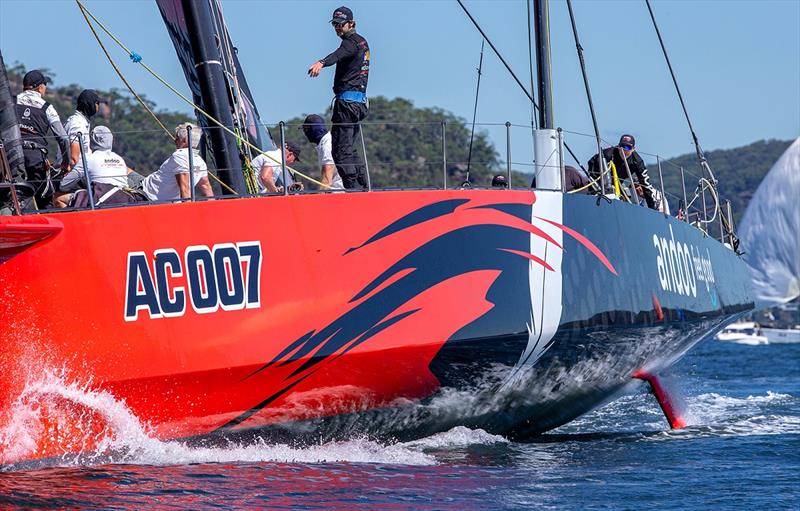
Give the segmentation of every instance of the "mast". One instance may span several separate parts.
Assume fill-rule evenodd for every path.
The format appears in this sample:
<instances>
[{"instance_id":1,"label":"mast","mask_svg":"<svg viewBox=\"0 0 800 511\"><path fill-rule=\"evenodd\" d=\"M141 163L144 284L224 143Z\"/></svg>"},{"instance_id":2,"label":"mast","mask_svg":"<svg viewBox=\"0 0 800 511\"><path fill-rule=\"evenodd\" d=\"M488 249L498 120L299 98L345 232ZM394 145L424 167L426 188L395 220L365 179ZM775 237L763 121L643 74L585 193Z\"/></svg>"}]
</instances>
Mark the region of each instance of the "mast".
<instances>
[{"instance_id":1,"label":"mast","mask_svg":"<svg viewBox=\"0 0 800 511\"><path fill-rule=\"evenodd\" d=\"M222 61L223 57L216 42L211 3L204 1L182 0L188 37L195 66L202 103L208 113L224 125L232 129L234 124ZM221 129L206 126L206 135L210 143L220 180L240 194L247 193L238 148L234 137Z\"/></svg>"},{"instance_id":2,"label":"mast","mask_svg":"<svg viewBox=\"0 0 800 511\"><path fill-rule=\"evenodd\" d=\"M554 129L551 70L548 0L533 0L534 6L537 72L537 86L539 98L539 128L546 129Z\"/></svg>"}]
</instances>

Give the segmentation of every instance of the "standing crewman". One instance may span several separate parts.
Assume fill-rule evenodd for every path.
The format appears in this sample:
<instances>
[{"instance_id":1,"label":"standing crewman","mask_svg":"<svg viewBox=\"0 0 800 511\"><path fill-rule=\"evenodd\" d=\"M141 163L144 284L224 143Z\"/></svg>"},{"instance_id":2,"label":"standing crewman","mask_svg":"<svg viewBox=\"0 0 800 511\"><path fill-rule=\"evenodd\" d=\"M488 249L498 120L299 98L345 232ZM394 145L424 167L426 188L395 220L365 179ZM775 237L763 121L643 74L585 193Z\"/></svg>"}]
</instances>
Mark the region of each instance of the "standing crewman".
<instances>
[{"instance_id":1,"label":"standing crewman","mask_svg":"<svg viewBox=\"0 0 800 511\"><path fill-rule=\"evenodd\" d=\"M367 186L366 174L353 146L361 128L358 123L366 117L368 109L366 92L369 72L370 52L366 39L357 33L352 11L343 6L336 9L330 22L336 33L343 40L338 49L329 55L311 65L308 71L310 77L317 77L323 68L336 64L333 89L335 96L333 108L331 133L332 137L333 157L345 188L349 189Z\"/></svg>"},{"instance_id":2,"label":"standing crewman","mask_svg":"<svg viewBox=\"0 0 800 511\"><path fill-rule=\"evenodd\" d=\"M46 83L48 79L38 70L33 70L25 74L23 78L23 91L16 98L15 110L19 124L26 169L26 178L35 189L35 201L39 209L44 208L49 201L51 192L49 185L49 164L47 160L47 143L46 134L50 129L55 136L59 148L61 165L62 170L66 170L69 164L67 136L56 109L43 98L47 87Z\"/></svg>"}]
</instances>

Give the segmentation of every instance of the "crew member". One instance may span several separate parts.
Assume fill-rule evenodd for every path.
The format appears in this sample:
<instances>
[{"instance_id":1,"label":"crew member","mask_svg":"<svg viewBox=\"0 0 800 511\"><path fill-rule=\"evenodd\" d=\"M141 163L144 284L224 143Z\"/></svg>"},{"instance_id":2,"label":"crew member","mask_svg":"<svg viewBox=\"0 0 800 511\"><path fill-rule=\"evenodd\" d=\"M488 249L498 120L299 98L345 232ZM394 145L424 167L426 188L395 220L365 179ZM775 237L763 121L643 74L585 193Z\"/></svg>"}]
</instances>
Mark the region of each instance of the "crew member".
<instances>
[{"instance_id":1,"label":"crew member","mask_svg":"<svg viewBox=\"0 0 800 511\"><path fill-rule=\"evenodd\" d=\"M332 118L332 137L333 157L345 188L367 187L366 173L353 146L359 134L360 128L359 122L366 117L368 109L366 93L369 71L370 53L368 44L365 38L356 33L356 23L349 8L342 6L334 11L331 22L336 33L342 40L338 49L329 55L311 65L308 71L310 77L317 77L323 68L336 64L333 89L335 95Z\"/></svg>"},{"instance_id":2,"label":"crew member","mask_svg":"<svg viewBox=\"0 0 800 511\"><path fill-rule=\"evenodd\" d=\"M213 191L208 179L207 165L200 155L198 149L200 142L200 129L195 125L188 123L182 123L175 128L175 138L176 150L160 167L157 171L147 176L142 183L142 190L149 199L155 201L168 201L191 197L191 186L195 186L202 196L209 197L213 196ZM193 179L191 183L189 177L189 150L192 150L193 166ZM188 132L189 126L196 135L192 137L192 147L189 149Z\"/></svg>"},{"instance_id":3,"label":"crew member","mask_svg":"<svg viewBox=\"0 0 800 511\"><path fill-rule=\"evenodd\" d=\"M493 178L490 185L494 188L501 188L506 189L509 187L507 179L505 175L501 174L496 174Z\"/></svg>"},{"instance_id":4,"label":"crew member","mask_svg":"<svg viewBox=\"0 0 800 511\"><path fill-rule=\"evenodd\" d=\"M259 193L274 193L283 192L284 186L288 185L291 189L300 184L295 185L289 170L286 171L286 183L284 183L284 176L281 161L281 153L280 149L275 149L259 155L251 161L251 166L256 172L257 179L259 186ZM285 156L286 166L300 160L301 148L292 142L285 142Z\"/></svg>"},{"instance_id":5,"label":"crew member","mask_svg":"<svg viewBox=\"0 0 800 511\"><path fill-rule=\"evenodd\" d=\"M79 94L76 104L76 111L67 119L66 128L70 146L68 163L70 169L62 178L57 188L53 201L57 207L65 207L73 193L85 186L85 175L83 167L83 159L81 155L81 140L84 154L87 159L91 155L90 132L90 120L97 113L101 99L94 90L86 89Z\"/></svg>"},{"instance_id":6,"label":"crew member","mask_svg":"<svg viewBox=\"0 0 800 511\"><path fill-rule=\"evenodd\" d=\"M90 137L90 147L92 152L86 159L88 173L90 177L95 205L128 203L147 199L136 195L131 191L125 190L128 186L127 175L130 171L124 159L112 150L113 144L113 135L107 126L97 126L92 129ZM79 181L80 189L60 197L54 204L58 207L65 207L69 205L79 208L89 206L85 175Z\"/></svg>"},{"instance_id":7,"label":"crew member","mask_svg":"<svg viewBox=\"0 0 800 511\"><path fill-rule=\"evenodd\" d=\"M570 192L568 191L579 190L574 193L588 193L588 179L574 167L569 165L565 165L565 191Z\"/></svg>"},{"instance_id":8,"label":"crew member","mask_svg":"<svg viewBox=\"0 0 800 511\"><path fill-rule=\"evenodd\" d=\"M66 170L68 166L68 141L66 132L54 107L43 98L46 91L48 79L38 70L33 70L25 74L23 78L23 91L16 98L15 110L19 124L26 169L26 180L30 181L36 191L35 200L38 208L43 208L49 202L51 193L48 186L49 170L47 160L47 141L45 137L49 129L53 131L59 148L62 170Z\"/></svg>"},{"instance_id":9,"label":"crew member","mask_svg":"<svg viewBox=\"0 0 800 511\"><path fill-rule=\"evenodd\" d=\"M128 187L128 180L127 175L131 171L122 157L112 150L113 144L113 134L107 126L97 126L91 131L90 144L92 153L87 159L88 172L92 182L124 188Z\"/></svg>"},{"instance_id":10,"label":"crew member","mask_svg":"<svg viewBox=\"0 0 800 511\"><path fill-rule=\"evenodd\" d=\"M670 210L668 202L662 195L658 189L653 189L653 195L657 210L670 216ZM646 203L643 197L644 192L640 184L637 183L635 186L636 191L639 198L639 205L645 207Z\"/></svg>"},{"instance_id":11,"label":"crew member","mask_svg":"<svg viewBox=\"0 0 800 511\"><path fill-rule=\"evenodd\" d=\"M321 172L321 182L326 185L331 189L344 189L341 177L336 173L335 161L332 155L332 138L330 133L327 129L324 119L318 115L313 114L306 117L302 126L303 132L309 142L315 145Z\"/></svg>"},{"instance_id":12,"label":"crew member","mask_svg":"<svg viewBox=\"0 0 800 511\"><path fill-rule=\"evenodd\" d=\"M654 198L655 194L655 190L650 182L648 171L643 160L635 150L635 138L631 135L625 134L620 139L618 146L609 148L603 150L603 154L606 162L613 161L618 175L619 179L632 179L628 171L629 168L631 173L635 174L638 181L642 186L644 198L648 207L652 209L658 209ZM588 161L589 174L592 179L597 179L601 171L601 165L597 154Z\"/></svg>"}]
</instances>

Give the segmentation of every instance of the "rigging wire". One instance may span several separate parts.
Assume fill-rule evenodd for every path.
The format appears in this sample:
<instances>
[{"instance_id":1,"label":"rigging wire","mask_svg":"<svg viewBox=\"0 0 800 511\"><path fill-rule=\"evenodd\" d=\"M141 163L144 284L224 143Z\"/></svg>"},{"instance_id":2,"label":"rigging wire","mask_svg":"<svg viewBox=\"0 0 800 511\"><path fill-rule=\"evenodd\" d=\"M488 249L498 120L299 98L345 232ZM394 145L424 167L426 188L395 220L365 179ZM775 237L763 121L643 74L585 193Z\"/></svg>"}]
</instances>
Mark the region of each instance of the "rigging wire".
<instances>
[{"instance_id":1,"label":"rigging wire","mask_svg":"<svg viewBox=\"0 0 800 511\"><path fill-rule=\"evenodd\" d=\"M646 5L654 27L674 85L683 111L692 136L700 166L708 173L709 179L702 178L698 186L698 190L702 185L702 181L706 181L711 189L715 202L714 213L710 220L701 220L702 223L709 223L713 222L719 213L723 223L729 234L733 236L733 228L729 224L725 216L720 214L720 205L715 189L718 182L715 177L706 159L698 138L692 124L669 57L649 0L645 0Z\"/></svg>"},{"instance_id":2,"label":"rigging wire","mask_svg":"<svg viewBox=\"0 0 800 511\"><path fill-rule=\"evenodd\" d=\"M80 9L86 13L101 29L129 55L134 62L139 64L161 83L181 99L207 118L210 121L234 137L243 144L247 145L254 151L265 156L269 159L276 163L282 164L282 162L274 158L248 140L243 139L237 134L190 100L145 63L140 56L128 48L101 22L85 6L81 0L75 0ZM287 165L286 169L294 175L299 176L325 189L330 189L331 187Z\"/></svg>"},{"instance_id":3,"label":"rigging wire","mask_svg":"<svg viewBox=\"0 0 800 511\"><path fill-rule=\"evenodd\" d=\"M81 6L81 12L88 25L93 34L110 63L112 67L127 88L135 98L152 117L155 121L166 133L174 142L174 135L166 127L146 103L136 92L121 72L105 46L102 42L94 27L83 8Z\"/></svg>"},{"instance_id":4,"label":"rigging wire","mask_svg":"<svg viewBox=\"0 0 800 511\"><path fill-rule=\"evenodd\" d=\"M683 111L692 136L696 151L701 167L709 173L711 183L716 185L717 181L714 176L707 162L692 124L682 95L663 40L658 26L649 0L645 0L649 13L661 47L664 56Z\"/></svg>"},{"instance_id":5,"label":"rigging wire","mask_svg":"<svg viewBox=\"0 0 800 511\"><path fill-rule=\"evenodd\" d=\"M481 48L479 61L479 65L477 69L477 82L476 91L473 114L473 118L470 139L468 152L468 156L466 176L464 184L462 186L466 185L469 186L469 182L473 144L476 120L477 111L482 70L482 66L485 40L482 40L481 44Z\"/></svg>"},{"instance_id":6,"label":"rigging wire","mask_svg":"<svg viewBox=\"0 0 800 511\"><path fill-rule=\"evenodd\" d=\"M571 0L567 0L567 4L574 38L584 83L595 135L599 162L603 162L601 168L606 168L605 156L602 150L600 133L592 98L588 79L583 52L583 48L580 43L574 14ZM605 193L605 183L602 177L604 173L600 173L600 185L599 189L600 193Z\"/></svg>"},{"instance_id":7,"label":"rigging wire","mask_svg":"<svg viewBox=\"0 0 800 511\"><path fill-rule=\"evenodd\" d=\"M484 39L489 45L506 69L511 75L533 105L534 109L538 111L539 107L533 96L522 83L480 26L463 3L462 0L457 0L457 2ZM584 172L586 172L586 170L578 158L566 142L564 145L569 153Z\"/></svg>"}]
</instances>

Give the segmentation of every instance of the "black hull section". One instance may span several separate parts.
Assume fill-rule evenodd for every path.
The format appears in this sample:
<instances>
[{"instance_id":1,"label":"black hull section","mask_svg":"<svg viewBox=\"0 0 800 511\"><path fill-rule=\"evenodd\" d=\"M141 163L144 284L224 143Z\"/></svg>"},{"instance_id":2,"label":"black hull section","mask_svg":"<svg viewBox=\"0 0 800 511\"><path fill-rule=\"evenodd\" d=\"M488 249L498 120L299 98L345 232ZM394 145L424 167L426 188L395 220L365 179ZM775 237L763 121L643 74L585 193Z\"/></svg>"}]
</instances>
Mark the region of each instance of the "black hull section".
<instances>
[{"instance_id":1,"label":"black hull section","mask_svg":"<svg viewBox=\"0 0 800 511\"><path fill-rule=\"evenodd\" d=\"M564 225L576 233L564 239L562 309L557 331L538 360L519 363L529 338L528 312L532 300L527 281L519 271L509 272L514 278L499 279L486 297L496 306L491 312L462 329L447 342L429 366L443 386L437 394L421 402L407 402L380 409L238 432L237 436L266 436L286 442L322 441L359 435L408 440L463 425L522 440L558 427L611 400L633 382L632 373L642 369L655 374L669 368L693 346L753 308L747 270L738 255L694 227L653 211L615 201L611 203L587 196L564 197ZM581 236L592 241L614 268L611 272L601 259L577 240ZM527 239L516 239L520 250L526 249ZM520 210L516 216L531 222L531 217ZM508 333L498 333L497 324L503 324Z\"/></svg>"}]
</instances>

